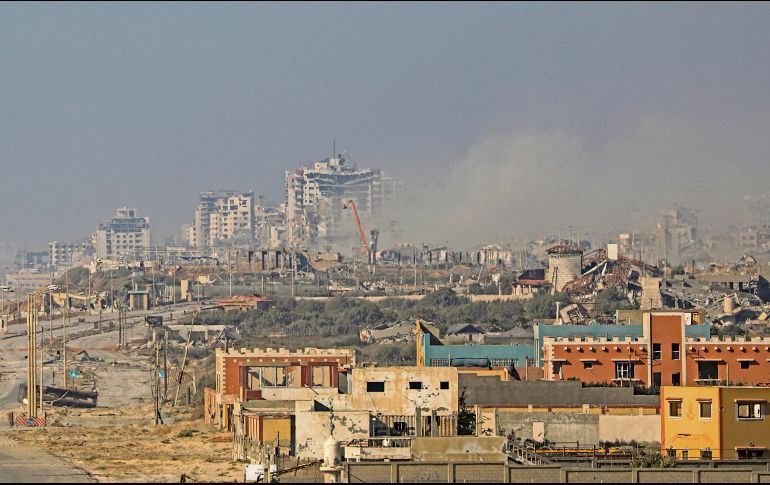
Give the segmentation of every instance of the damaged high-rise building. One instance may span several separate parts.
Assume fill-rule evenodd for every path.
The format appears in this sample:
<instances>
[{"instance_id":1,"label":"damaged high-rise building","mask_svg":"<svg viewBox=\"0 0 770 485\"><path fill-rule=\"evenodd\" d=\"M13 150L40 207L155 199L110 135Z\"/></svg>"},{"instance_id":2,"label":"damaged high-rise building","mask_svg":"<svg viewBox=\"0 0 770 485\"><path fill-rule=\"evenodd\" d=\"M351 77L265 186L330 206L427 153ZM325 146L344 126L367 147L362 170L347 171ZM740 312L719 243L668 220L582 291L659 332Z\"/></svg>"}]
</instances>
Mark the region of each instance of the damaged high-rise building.
<instances>
[{"instance_id":1,"label":"damaged high-rise building","mask_svg":"<svg viewBox=\"0 0 770 485\"><path fill-rule=\"evenodd\" d=\"M286 209L286 237L290 247L296 248L319 243L334 244L342 241L356 231L352 216L343 211L343 206L349 199L354 201L362 222L373 224L380 221L387 207L400 199L403 192L403 186L392 178L386 176L382 170L374 168L359 169L346 155L338 155L315 163L311 166L286 171L285 176L287 196Z\"/></svg>"},{"instance_id":2,"label":"damaged high-rise building","mask_svg":"<svg viewBox=\"0 0 770 485\"><path fill-rule=\"evenodd\" d=\"M230 240L240 236L250 242L254 237L254 197L253 192L244 193L233 191L220 190L201 192L195 212L194 223L186 228L186 238L189 245L196 248L203 248L215 246L221 241Z\"/></svg>"}]
</instances>

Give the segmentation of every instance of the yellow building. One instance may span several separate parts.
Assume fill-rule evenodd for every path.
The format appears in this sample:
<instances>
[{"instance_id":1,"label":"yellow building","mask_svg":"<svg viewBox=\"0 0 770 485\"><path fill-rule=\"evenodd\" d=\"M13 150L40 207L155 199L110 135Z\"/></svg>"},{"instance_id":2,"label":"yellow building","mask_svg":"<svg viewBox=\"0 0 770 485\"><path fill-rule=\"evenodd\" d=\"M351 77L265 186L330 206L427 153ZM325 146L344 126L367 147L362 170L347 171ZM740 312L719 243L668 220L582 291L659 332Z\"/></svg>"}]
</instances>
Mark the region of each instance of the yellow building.
<instances>
[{"instance_id":1,"label":"yellow building","mask_svg":"<svg viewBox=\"0 0 770 485\"><path fill-rule=\"evenodd\" d=\"M665 386L661 389L661 446L664 453L670 455L676 454L679 459L698 459L703 458L726 459L759 458L768 456L770 442L770 421L766 417L770 395L770 388L758 387L691 387Z\"/></svg>"}]
</instances>

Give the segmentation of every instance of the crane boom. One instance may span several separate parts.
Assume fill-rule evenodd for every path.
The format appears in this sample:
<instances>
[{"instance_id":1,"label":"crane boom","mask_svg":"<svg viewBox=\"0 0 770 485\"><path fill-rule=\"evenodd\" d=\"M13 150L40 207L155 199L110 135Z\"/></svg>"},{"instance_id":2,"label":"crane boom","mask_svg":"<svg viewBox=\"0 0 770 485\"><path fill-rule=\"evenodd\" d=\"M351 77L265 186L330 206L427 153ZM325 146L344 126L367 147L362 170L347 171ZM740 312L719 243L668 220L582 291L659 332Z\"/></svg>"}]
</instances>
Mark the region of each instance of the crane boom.
<instances>
[{"instance_id":1,"label":"crane boom","mask_svg":"<svg viewBox=\"0 0 770 485\"><path fill-rule=\"evenodd\" d=\"M367 255L370 255L370 250L367 244L363 229L360 220L354 200L350 200L345 204L343 205L343 209L348 207L352 207L355 217L359 231L361 240L364 248L365 248Z\"/></svg>"}]
</instances>

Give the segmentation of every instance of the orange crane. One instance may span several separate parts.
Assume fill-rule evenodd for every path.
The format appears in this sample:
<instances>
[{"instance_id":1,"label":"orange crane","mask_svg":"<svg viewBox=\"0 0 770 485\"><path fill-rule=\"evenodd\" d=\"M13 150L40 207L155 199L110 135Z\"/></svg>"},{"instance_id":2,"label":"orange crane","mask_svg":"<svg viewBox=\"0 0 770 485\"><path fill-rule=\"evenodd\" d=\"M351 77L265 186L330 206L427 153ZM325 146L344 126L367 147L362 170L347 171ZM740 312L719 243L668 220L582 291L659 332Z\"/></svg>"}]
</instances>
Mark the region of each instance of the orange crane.
<instances>
[{"instance_id":1,"label":"orange crane","mask_svg":"<svg viewBox=\"0 0 770 485\"><path fill-rule=\"evenodd\" d=\"M343 209L347 209L348 207L352 207L355 217L359 231L362 243L365 250L366 250L367 256L371 256L369 247L367 244L363 229L360 220L354 200L349 200L343 204Z\"/></svg>"}]
</instances>

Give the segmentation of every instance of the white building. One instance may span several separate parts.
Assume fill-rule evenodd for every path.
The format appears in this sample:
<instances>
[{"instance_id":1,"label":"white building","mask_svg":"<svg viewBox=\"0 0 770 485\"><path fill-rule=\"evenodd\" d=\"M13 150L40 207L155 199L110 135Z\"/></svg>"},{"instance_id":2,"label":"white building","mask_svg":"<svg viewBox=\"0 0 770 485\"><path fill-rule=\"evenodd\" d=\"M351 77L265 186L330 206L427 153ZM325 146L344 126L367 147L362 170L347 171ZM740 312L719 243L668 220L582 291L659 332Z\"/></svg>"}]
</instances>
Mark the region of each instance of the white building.
<instances>
[{"instance_id":1,"label":"white building","mask_svg":"<svg viewBox=\"0 0 770 485\"><path fill-rule=\"evenodd\" d=\"M116 215L108 219L106 223L100 224L94 235L94 240L97 258L113 258L145 248L150 247L150 222L148 217L140 217L134 208L123 207L118 209Z\"/></svg>"}]
</instances>

